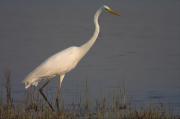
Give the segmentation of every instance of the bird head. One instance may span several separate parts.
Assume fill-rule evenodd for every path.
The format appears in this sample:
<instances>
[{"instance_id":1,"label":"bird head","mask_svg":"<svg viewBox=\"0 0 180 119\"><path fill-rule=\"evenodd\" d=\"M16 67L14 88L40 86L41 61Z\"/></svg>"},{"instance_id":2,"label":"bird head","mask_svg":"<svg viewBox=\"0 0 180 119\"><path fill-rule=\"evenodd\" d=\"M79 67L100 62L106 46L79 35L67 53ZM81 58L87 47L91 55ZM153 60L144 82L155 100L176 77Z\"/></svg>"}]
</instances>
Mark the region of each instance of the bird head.
<instances>
[{"instance_id":1,"label":"bird head","mask_svg":"<svg viewBox=\"0 0 180 119\"><path fill-rule=\"evenodd\" d=\"M103 10L104 10L108 13L118 16L120 16L120 14L112 10L109 6L105 5L103 5Z\"/></svg>"}]
</instances>

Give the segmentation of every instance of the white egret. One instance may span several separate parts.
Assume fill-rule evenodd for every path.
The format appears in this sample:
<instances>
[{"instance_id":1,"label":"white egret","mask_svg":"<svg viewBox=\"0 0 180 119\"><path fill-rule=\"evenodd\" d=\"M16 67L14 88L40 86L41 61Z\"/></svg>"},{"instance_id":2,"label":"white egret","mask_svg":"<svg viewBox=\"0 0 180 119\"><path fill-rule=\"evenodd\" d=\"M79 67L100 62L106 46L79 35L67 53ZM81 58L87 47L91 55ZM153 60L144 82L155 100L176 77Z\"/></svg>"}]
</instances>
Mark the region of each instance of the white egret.
<instances>
[{"instance_id":1,"label":"white egret","mask_svg":"<svg viewBox=\"0 0 180 119\"><path fill-rule=\"evenodd\" d=\"M46 96L44 95L43 90L43 89L49 82L53 77L58 76L59 78L59 83L56 96L56 103L58 103L58 101L61 85L64 78L67 73L76 67L79 62L87 53L93 45L95 42L97 38L100 31L100 27L98 21L98 19L101 13L104 11L111 14L119 16L119 14L115 12L109 7L105 5L104 5L98 9L95 14L94 17L95 30L93 35L92 36L89 41L80 46L73 46L59 52L50 57L44 62L41 64L27 76L23 82L25 85L25 87L26 89L30 87L31 86L37 86L40 81L44 79L46 80L45 85L44 83L42 87L40 87L39 91L40 93L53 111L54 111L54 109L52 105L49 102Z\"/></svg>"}]
</instances>

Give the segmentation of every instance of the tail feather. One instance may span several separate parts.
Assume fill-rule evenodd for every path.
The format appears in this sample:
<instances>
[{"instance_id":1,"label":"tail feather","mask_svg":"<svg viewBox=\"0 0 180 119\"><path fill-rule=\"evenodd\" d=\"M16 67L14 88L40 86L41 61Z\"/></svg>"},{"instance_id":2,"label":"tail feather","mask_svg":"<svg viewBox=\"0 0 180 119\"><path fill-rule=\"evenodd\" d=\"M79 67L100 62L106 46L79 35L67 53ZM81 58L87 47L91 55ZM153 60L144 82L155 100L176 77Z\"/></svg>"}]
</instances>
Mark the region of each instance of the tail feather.
<instances>
[{"instance_id":1,"label":"tail feather","mask_svg":"<svg viewBox=\"0 0 180 119\"><path fill-rule=\"evenodd\" d=\"M25 89L27 89L32 85L26 85L25 83Z\"/></svg>"},{"instance_id":2,"label":"tail feather","mask_svg":"<svg viewBox=\"0 0 180 119\"><path fill-rule=\"evenodd\" d=\"M27 78L21 82L25 84L25 89L27 89L31 86L37 86L39 82L34 78Z\"/></svg>"}]
</instances>

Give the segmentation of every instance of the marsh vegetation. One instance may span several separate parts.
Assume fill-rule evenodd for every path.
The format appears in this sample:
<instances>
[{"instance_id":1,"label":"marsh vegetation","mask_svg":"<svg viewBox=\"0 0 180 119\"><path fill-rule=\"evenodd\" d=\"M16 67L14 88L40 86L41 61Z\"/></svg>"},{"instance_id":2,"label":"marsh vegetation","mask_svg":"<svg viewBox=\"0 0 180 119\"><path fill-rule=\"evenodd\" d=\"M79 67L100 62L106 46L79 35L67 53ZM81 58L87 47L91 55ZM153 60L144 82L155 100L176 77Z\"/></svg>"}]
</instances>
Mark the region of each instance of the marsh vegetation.
<instances>
[{"instance_id":1,"label":"marsh vegetation","mask_svg":"<svg viewBox=\"0 0 180 119\"><path fill-rule=\"evenodd\" d=\"M99 100L94 101L90 101L90 98L88 94L89 89L88 88L88 84L86 81L85 86L85 96L81 98L83 100L79 100L79 103L72 102L71 104L67 105L64 102L62 96L59 101L60 105L60 110L59 112L55 111L51 111L48 106L38 93L36 89L32 88L26 92L24 100L20 103L16 104L14 101L12 94L11 87L11 73L9 69L5 73L3 81L4 82L4 86L1 85L1 89L3 88L5 95L4 94L3 96L1 91L0 104L0 119L174 119L179 118L174 116L172 112L172 111L165 108L166 107L162 104L150 104L147 106L143 107L139 109L133 107L130 102L128 98L127 93L125 89L121 89L111 97L111 101L109 101L104 97L103 97ZM6 97L1 97L4 96Z\"/></svg>"}]
</instances>

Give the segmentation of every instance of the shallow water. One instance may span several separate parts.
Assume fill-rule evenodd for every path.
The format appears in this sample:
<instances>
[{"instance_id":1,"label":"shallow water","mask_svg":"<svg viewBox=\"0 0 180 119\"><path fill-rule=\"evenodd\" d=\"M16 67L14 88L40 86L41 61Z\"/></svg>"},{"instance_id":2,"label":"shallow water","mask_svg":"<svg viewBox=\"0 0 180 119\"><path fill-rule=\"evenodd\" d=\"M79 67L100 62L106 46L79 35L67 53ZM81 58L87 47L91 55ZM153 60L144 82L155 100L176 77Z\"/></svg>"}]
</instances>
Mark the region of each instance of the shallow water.
<instances>
[{"instance_id":1,"label":"shallow water","mask_svg":"<svg viewBox=\"0 0 180 119\"><path fill-rule=\"evenodd\" d=\"M12 88L15 99L21 100L25 91L24 86L21 82L27 74L47 58L53 54L67 47L74 45L78 46L87 41L92 34L94 29L93 22L93 15L98 8L103 4L107 4L121 13L121 17L116 17L103 13L100 19L101 31L99 38L89 53L81 62L78 67L66 76L62 88L62 94L67 103L78 100L84 94L86 79L88 83L90 98L95 99L103 96L107 97L112 96L114 91L124 86L129 96L134 104L145 104L150 102L163 103L173 106L176 112L180 113L180 32L180 1L176 0L136 1L131 0L121 1L100 1L91 0L91 2L86 0L75 0L77 1L67 0L58 1L54 0L50 2L46 1L29 1L27 2L19 0L15 1L8 1L2 0L0 3L0 73L1 79L3 78L3 72L6 67L12 69ZM51 85L50 90L53 92L55 88L55 79ZM2 80L0 85L4 85Z\"/></svg>"}]
</instances>

